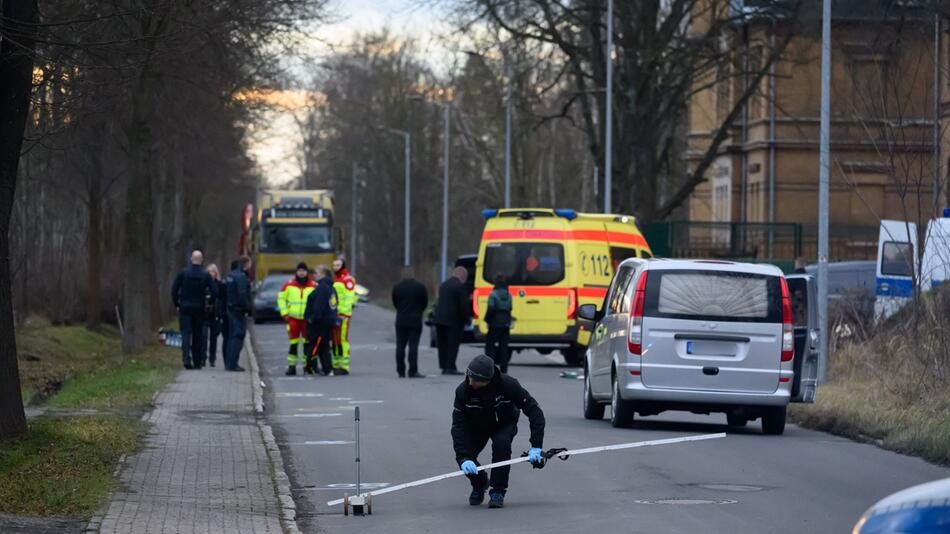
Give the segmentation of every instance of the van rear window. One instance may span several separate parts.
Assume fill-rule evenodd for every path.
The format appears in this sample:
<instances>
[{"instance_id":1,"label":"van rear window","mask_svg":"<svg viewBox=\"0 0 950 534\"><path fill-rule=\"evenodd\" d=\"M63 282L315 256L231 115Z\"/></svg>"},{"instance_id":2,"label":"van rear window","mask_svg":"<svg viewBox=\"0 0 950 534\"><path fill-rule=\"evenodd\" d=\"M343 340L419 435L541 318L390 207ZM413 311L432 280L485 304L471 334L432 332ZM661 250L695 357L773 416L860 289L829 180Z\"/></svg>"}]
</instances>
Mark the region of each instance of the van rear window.
<instances>
[{"instance_id":1,"label":"van rear window","mask_svg":"<svg viewBox=\"0 0 950 534\"><path fill-rule=\"evenodd\" d=\"M643 314L652 317L730 322L782 322L782 303L780 278L775 276L728 272L692 270L650 270L648 277Z\"/></svg>"},{"instance_id":2,"label":"van rear window","mask_svg":"<svg viewBox=\"0 0 950 534\"><path fill-rule=\"evenodd\" d=\"M509 243L488 243L486 247L483 272L483 277L486 282L494 284L497 275L504 275L509 285L539 286L556 284L564 279L564 247L558 243Z\"/></svg>"}]
</instances>

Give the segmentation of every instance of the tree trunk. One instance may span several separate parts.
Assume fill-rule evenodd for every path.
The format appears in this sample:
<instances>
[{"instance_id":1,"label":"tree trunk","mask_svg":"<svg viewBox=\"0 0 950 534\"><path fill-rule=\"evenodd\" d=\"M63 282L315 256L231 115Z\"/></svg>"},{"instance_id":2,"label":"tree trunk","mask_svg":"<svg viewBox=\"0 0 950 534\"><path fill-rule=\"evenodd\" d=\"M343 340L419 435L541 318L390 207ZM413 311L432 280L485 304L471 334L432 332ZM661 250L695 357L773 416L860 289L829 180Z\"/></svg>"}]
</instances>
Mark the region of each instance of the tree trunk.
<instances>
[{"instance_id":1,"label":"tree trunk","mask_svg":"<svg viewBox=\"0 0 950 534\"><path fill-rule=\"evenodd\" d=\"M124 332L122 346L124 352L131 353L141 352L151 337L154 289L154 275L152 217L153 209L151 179L154 171L152 137L150 118L150 86L152 82L148 78L147 69L143 69L133 96L132 117L128 132L129 145L133 163L128 179L124 220L124 233L121 262L122 268L122 301Z\"/></svg>"},{"instance_id":2,"label":"tree trunk","mask_svg":"<svg viewBox=\"0 0 950 534\"><path fill-rule=\"evenodd\" d=\"M27 428L20 389L13 311L9 250L9 227L14 198L20 155L32 88L33 51L38 13L36 0L3 0L1 13L8 29L0 38L0 96L0 439L26 433ZM12 44L8 37L15 37L16 43Z\"/></svg>"},{"instance_id":3,"label":"tree trunk","mask_svg":"<svg viewBox=\"0 0 950 534\"><path fill-rule=\"evenodd\" d=\"M100 278L102 268L101 253L102 211L103 198L101 178L101 166L95 166L90 177L88 193L89 226L87 240L87 289L86 312L86 327L91 330L99 328L101 317L101 304L100 293L101 289Z\"/></svg>"}]
</instances>

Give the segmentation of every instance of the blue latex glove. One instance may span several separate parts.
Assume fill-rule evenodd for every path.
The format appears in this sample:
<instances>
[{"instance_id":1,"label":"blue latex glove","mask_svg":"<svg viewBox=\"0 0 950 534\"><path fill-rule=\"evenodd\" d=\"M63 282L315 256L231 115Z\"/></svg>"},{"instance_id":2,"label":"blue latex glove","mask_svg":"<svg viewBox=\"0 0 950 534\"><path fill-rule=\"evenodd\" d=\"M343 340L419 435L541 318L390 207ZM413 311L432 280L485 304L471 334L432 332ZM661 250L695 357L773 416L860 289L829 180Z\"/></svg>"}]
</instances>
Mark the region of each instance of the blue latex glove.
<instances>
[{"instance_id":1,"label":"blue latex glove","mask_svg":"<svg viewBox=\"0 0 950 534\"><path fill-rule=\"evenodd\" d=\"M530 463L535 464L542 463L544 460L542 454L542 449L538 448L530 448L528 454L528 458Z\"/></svg>"},{"instance_id":2,"label":"blue latex glove","mask_svg":"<svg viewBox=\"0 0 950 534\"><path fill-rule=\"evenodd\" d=\"M477 475L477 467L475 463L471 460L467 460L461 464L461 469L464 474L469 475Z\"/></svg>"}]
</instances>

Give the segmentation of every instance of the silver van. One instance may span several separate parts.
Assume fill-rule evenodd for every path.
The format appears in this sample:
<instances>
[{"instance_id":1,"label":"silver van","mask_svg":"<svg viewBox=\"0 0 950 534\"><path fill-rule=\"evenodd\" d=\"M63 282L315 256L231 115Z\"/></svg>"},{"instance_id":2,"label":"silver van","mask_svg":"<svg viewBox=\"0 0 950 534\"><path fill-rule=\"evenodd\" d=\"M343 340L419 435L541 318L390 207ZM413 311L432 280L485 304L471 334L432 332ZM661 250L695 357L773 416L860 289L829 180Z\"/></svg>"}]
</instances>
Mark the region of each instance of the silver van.
<instances>
[{"instance_id":1,"label":"silver van","mask_svg":"<svg viewBox=\"0 0 950 534\"><path fill-rule=\"evenodd\" d=\"M813 278L807 274L785 277L778 267L711 260L660 260L628 259L618 267L601 309L589 304L578 308L579 318L594 322L585 362L583 413L587 419L602 419L607 404L611 405L611 423L618 427L631 426L635 414L654 415L670 409L705 414L716 412L726 413L728 425L739 427L760 417L765 434L781 434L784 430L788 402L815 402L818 368L818 337Z\"/></svg>"}]
</instances>

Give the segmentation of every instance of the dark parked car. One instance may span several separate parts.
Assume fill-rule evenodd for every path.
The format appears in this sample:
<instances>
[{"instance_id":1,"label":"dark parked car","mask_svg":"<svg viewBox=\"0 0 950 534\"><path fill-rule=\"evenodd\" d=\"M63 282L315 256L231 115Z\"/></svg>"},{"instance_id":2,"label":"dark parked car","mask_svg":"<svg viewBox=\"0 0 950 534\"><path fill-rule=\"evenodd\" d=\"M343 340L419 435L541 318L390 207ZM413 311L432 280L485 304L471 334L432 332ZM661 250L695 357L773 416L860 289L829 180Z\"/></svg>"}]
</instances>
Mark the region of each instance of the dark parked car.
<instances>
[{"instance_id":1,"label":"dark parked car","mask_svg":"<svg viewBox=\"0 0 950 534\"><path fill-rule=\"evenodd\" d=\"M455 260L454 267L464 267L468 272L468 278L465 286L468 293L468 308L471 312L472 306L471 300L474 292L475 281L474 279L476 270L477 254L461 255ZM461 343L470 343L474 342L474 324L470 313L469 319L462 334ZM431 320L433 315L430 311L426 323L429 328L430 336L430 347L437 348L436 329Z\"/></svg>"},{"instance_id":2,"label":"dark parked car","mask_svg":"<svg viewBox=\"0 0 950 534\"><path fill-rule=\"evenodd\" d=\"M256 288L254 292L253 307L253 314L254 322L259 324L269 320L280 320L280 315L277 303L278 293L283 285L287 282L292 275L288 274L273 274L266 277Z\"/></svg>"}]
</instances>

